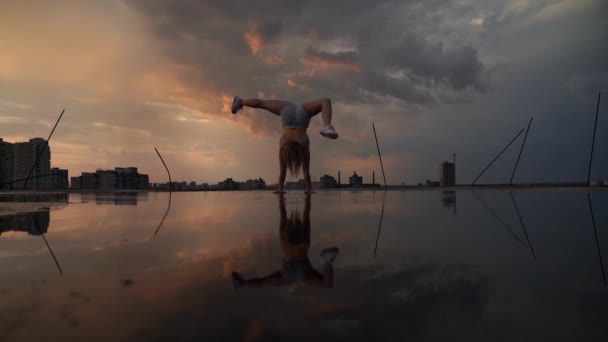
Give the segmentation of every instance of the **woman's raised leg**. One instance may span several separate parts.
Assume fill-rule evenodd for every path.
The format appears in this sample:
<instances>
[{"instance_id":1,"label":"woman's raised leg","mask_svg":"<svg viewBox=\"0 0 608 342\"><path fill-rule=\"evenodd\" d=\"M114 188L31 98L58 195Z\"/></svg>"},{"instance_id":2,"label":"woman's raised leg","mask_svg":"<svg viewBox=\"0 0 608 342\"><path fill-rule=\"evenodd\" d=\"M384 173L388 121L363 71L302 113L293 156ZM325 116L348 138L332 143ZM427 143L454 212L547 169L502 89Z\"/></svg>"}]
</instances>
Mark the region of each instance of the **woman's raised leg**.
<instances>
[{"instance_id":1,"label":"woman's raised leg","mask_svg":"<svg viewBox=\"0 0 608 342\"><path fill-rule=\"evenodd\" d=\"M243 107L259 108L264 109L276 115L280 115L281 110L286 106L291 103L287 101L275 100L264 100L255 98L247 99L242 99L235 95L231 109L232 113L234 114Z\"/></svg>"}]
</instances>

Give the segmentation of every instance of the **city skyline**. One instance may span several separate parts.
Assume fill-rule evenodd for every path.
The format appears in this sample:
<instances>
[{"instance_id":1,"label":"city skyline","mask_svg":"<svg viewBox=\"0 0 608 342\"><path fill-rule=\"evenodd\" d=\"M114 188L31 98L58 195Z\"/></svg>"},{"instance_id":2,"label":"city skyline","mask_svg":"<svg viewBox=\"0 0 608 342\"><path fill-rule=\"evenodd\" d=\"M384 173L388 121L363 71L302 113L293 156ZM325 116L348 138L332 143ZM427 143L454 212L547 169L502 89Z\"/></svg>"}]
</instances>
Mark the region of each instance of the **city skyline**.
<instances>
[{"instance_id":1,"label":"city skyline","mask_svg":"<svg viewBox=\"0 0 608 342\"><path fill-rule=\"evenodd\" d=\"M459 157L458 183L469 183L500 147L534 115L534 124L514 182L575 181L586 179L597 92L607 90L608 80L606 36L608 25L602 16L608 5L602 0L506 1L439 3L416 1L403 3L355 1L349 8L312 1L291 6L263 4L244 15L214 1L164 3L137 1L80 2L60 0L51 16L43 6L33 6L24 2L2 3L0 17L6 28L0 35L8 48L0 59L0 136L10 141L22 141L31 136L46 136L62 107L67 111L53 138L53 161L75 174L111 165L135 165L149 171L152 181L166 177L153 148L160 149L175 178L215 183L228 175L241 179L254 175L269 180L279 178L275 152L281 125L273 115L249 109L234 116L227 110L233 95L301 101L326 96L332 98L335 126L341 138L330 142L318 136L319 119L310 122L311 172L319 176L332 170L379 170L371 124L375 123L388 184L414 184L436 173L438 163L456 153ZM608 104L601 102L592 179L608 179ZM508 181L517 152L515 148L504 155L480 181L490 183ZM299 14L322 10L336 18L331 21ZM346 18L356 26L344 30ZM203 20L211 12L218 21Z\"/></svg>"}]
</instances>

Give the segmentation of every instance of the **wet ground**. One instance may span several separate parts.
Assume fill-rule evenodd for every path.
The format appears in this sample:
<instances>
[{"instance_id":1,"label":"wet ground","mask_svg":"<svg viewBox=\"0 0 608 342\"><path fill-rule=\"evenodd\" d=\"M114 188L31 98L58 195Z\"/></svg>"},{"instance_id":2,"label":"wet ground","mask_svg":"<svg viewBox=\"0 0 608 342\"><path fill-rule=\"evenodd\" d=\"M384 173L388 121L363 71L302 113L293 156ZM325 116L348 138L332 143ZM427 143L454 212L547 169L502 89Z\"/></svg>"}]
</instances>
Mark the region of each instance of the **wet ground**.
<instances>
[{"instance_id":1,"label":"wet ground","mask_svg":"<svg viewBox=\"0 0 608 342\"><path fill-rule=\"evenodd\" d=\"M287 193L283 204L271 192L221 192L173 193L169 204L169 193L55 194L51 198L0 195L0 202L35 203L35 212L23 206L18 213L0 215L0 341L69 340L108 341L136 340L227 341L237 340L465 341L605 341L608 337L608 292L605 279L608 238L608 191L546 190L503 190L318 192L308 202L302 192ZM334 260L320 257L321 251L334 247L340 250Z\"/></svg>"}]
</instances>

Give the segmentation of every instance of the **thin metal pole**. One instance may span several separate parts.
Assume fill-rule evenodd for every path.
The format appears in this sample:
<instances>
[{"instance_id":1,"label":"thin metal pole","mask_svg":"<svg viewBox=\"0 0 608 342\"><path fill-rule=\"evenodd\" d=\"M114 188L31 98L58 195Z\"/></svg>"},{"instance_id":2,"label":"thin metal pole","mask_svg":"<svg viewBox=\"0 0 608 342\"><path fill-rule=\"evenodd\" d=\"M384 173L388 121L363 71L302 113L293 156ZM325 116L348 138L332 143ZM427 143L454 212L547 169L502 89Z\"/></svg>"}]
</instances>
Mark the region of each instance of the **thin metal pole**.
<instances>
[{"instance_id":1,"label":"thin metal pole","mask_svg":"<svg viewBox=\"0 0 608 342\"><path fill-rule=\"evenodd\" d=\"M529 239L526 228L519 210L517 205L512 191L510 191L510 194L512 202L514 206L520 223L524 231L524 232L528 245L529 246L534 260L536 261L536 258L534 250L532 245Z\"/></svg>"},{"instance_id":2,"label":"thin metal pole","mask_svg":"<svg viewBox=\"0 0 608 342\"><path fill-rule=\"evenodd\" d=\"M386 190L384 193L383 200L381 216L380 218L378 232L375 246L374 253L374 258L376 257L377 249L380 235L384 211L385 206L386 194Z\"/></svg>"},{"instance_id":3,"label":"thin metal pole","mask_svg":"<svg viewBox=\"0 0 608 342\"><path fill-rule=\"evenodd\" d=\"M381 155L377 138L375 127L374 123L372 123L375 139L379 156L382 171L385 187L386 189L387 187L387 186L384 169L383 170L383 165L381 157Z\"/></svg>"},{"instance_id":4,"label":"thin metal pole","mask_svg":"<svg viewBox=\"0 0 608 342\"><path fill-rule=\"evenodd\" d=\"M509 143L487 166L484 169L475 179L472 183L473 186L475 183L485 172L508 148L521 134L524 130L523 127L519 132Z\"/></svg>"},{"instance_id":5,"label":"thin metal pole","mask_svg":"<svg viewBox=\"0 0 608 342\"><path fill-rule=\"evenodd\" d=\"M24 183L24 185L23 189L25 190L27 186L28 180L30 177L40 158L44 152L47 147L49 141L53 134L55 130L65 111L65 109L63 109L51 132L49 136L45 142L45 144L41 152L38 156L29 173Z\"/></svg>"},{"instance_id":6,"label":"thin metal pole","mask_svg":"<svg viewBox=\"0 0 608 342\"><path fill-rule=\"evenodd\" d=\"M591 198L589 193L587 193L589 207L594 231L596 245L598 252L599 259L602 272L603 281L605 286L607 285L605 273L603 263L601 251L599 242L597 234L597 232L592 205Z\"/></svg>"},{"instance_id":7,"label":"thin metal pole","mask_svg":"<svg viewBox=\"0 0 608 342\"><path fill-rule=\"evenodd\" d=\"M155 147L155 150L160 159L164 166L168 174L169 178L169 197L168 206L164 215L156 230L155 231L154 235L158 235L157 234L164 222L169 213L171 207L172 193L172 182L170 172L167 166L159 152Z\"/></svg>"},{"instance_id":8,"label":"thin metal pole","mask_svg":"<svg viewBox=\"0 0 608 342\"><path fill-rule=\"evenodd\" d=\"M512 185L513 179L518 166L519 161L525 145L530 128L533 118L534 117L531 117L527 128L526 131L522 145L517 159L509 184Z\"/></svg>"},{"instance_id":9,"label":"thin metal pole","mask_svg":"<svg viewBox=\"0 0 608 342\"><path fill-rule=\"evenodd\" d=\"M598 98L597 103L595 120L594 127L590 157L588 171L587 183L589 187L590 185L590 177L592 162L593 157L594 145L596 133L597 123L599 111L600 100L601 96L601 92L598 93Z\"/></svg>"}]
</instances>

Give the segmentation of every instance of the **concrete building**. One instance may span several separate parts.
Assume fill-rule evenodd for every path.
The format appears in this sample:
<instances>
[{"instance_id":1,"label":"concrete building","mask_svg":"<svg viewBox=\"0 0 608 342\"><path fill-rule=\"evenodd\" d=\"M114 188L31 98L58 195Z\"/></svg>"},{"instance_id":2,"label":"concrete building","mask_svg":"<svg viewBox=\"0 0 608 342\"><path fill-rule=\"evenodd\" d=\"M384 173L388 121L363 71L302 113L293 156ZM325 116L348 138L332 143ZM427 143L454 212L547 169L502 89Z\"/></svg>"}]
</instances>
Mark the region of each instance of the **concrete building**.
<instances>
[{"instance_id":1,"label":"concrete building","mask_svg":"<svg viewBox=\"0 0 608 342\"><path fill-rule=\"evenodd\" d=\"M51 172L49 173L53 176L48 177L50 182L49 181L50 185L49 188L55 190L63 190L68 188L68 170L64 169L55 168L51 168Z\"/></svg>"},{"instance_id":2,"label":"concrete building","mask_svg":"<svg viewBox=\"0 0 608 342\"><path fill-rule=\"evenodd\" d=\"M96 175L95 173L87 172L83 172L81 175L81 189L95 189L96 187Z\"/></svg>"},{"instance_id":3,"label":"concrete building","mask_svg":"<svg viewBox=\"0 0 608 342\"><path fill-rule=\"evenodd\" d=\"M259 179L250 179L245 182L244 189L251 190L255 190L264 189L266 188L266 184L264 180L261 178L257 178Z\"/></svg>"},{"instance_id":4,"label":"concrete building","mask_svg":"<svg viewBox=\"0 0 608 342\"><path fill-rule=\"evenodd\" d=\"M445 161L440 164L440 185L443 186L453 186L456 184L455 179L455 165L456 164Z\"/></svg>"},{"instance_id":5,"label":"concrete building","mask_svg":"<svg viewBox=\"0 0 608 342\"><path fill-rule=\"evenodd\" d=\"M31 154L31 150L29 142L18 142L14 144L14 176L15 180L24 179L28 176L31 166L31 161L32 157ZM12 184L12 189L21 189L24 187L25 181L20 181ZM28 181L28 189L32 189L32 183Z\"/></svg>"},{"instance_id":6,"label":"concrete building","mask_svg":"<svg viewBox=\"0 0 608 342\"><path fill-rule=\"evenodd\" d=\"M218 183L218 189L221 190L239 190L239 186L238 182L236 182L231 178L227 178L225 181Z\"/></svg>"},{"instance_id":7,"label":"concrete building","mask_svg":"<svg viewBox=\"0 0 608 342\"><path fill-rule=\"evenodd\" d=\"M4 190L11 189L11 183L14 179L14 144L8 142L4 142L0 137L0 190Z\"/></svg>"},{"instance_id":8,"label":"concrete building","mask_svg":"<svg viewBox=\"0 0 608 342\"><path fill-rule=\"evenodd\" d=\"M138 173L137 168L133 167L122 168L118 167L113 170L104 170L98 169L95 173L83 172L80 176L71 178L71 188L76 189L100 189L107 190L111 189L122 190L144 190L149 188L149 179L148 175ZM158 185L159 189L162 185Z\"/></svg>"},{"instance_id":9,"label":"concrete building","mask_svg":"<svg viewBox=\"0 0 608 342\"><path fill-rule=\"evenodd\" d=\"M320 188L335 188L339 185L338 184L335 178L329 175L325 175L322 177L320 177Z\"/></svg>"},{"instance_id":10,"label":"concrete building","mask_svg":"<svg viewBox=\"0 0 608 342\"><path fill-rule=\"evenodd\" d=\"M117 189L117 176L114 170L97 170L95 174L96 182L95 189Z\"/></svg>"},{"instance_id":11,"label":"concrete building","mask_svg":"<svg viewBox=\"0 0 608 342\"><path fill-rule=\"evenodd\" d=\"M354 172L354 174L350 177L349 178L349 185L353 187L359 187L363 185L363 181L362 176L358 176L356 172Z\"/></svg>"},{"instance_id":12,"label":"concrete building","mask_svg":"<svg viewBox=\"0 0 608 342\"><path fill-rule=\"evenodd\" d=\"M81 189L82 176L76 176L70 178L70 188L73 189Z\"/></svg>"},{"instance_id":13,"label":"concrete building","mask_svg":"<svg viewBox=\"0 0 608 342\"><path fill-rule=\"evenodd\" d=\"M46 139L38 138L29 139L29 143L31 151L30 153L31 159L28 168L28 174L33 165L34 167L31 175L32 179L28 181L28 188L31 181L31 189L42 190L50 189L52 184L51 167L51 154L50 145L47 145Z\"/></svg>"}]
</instances>

